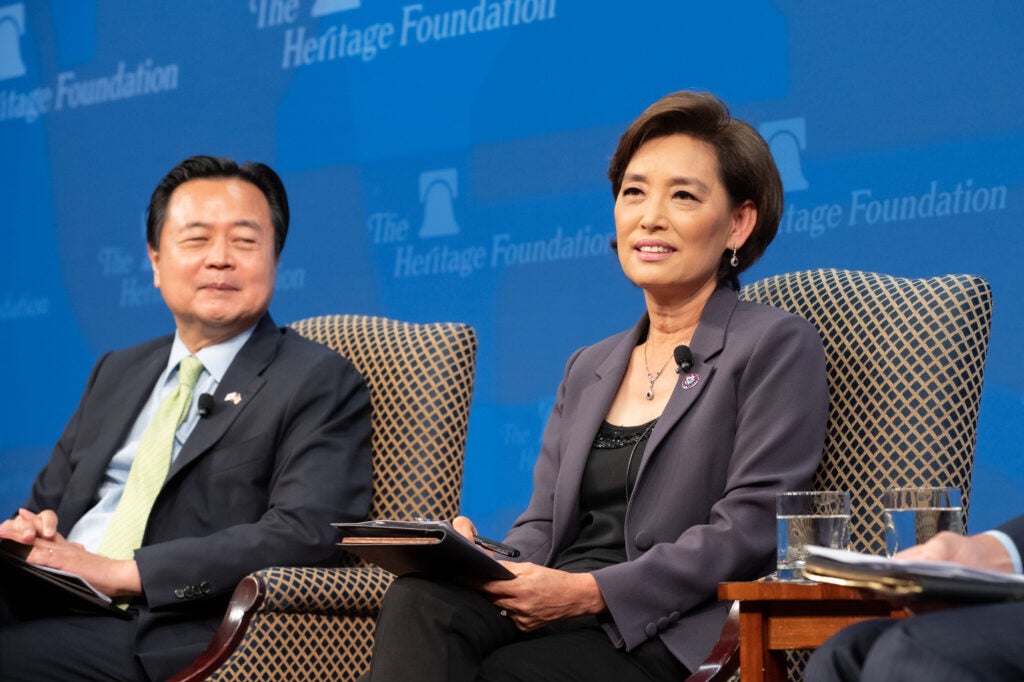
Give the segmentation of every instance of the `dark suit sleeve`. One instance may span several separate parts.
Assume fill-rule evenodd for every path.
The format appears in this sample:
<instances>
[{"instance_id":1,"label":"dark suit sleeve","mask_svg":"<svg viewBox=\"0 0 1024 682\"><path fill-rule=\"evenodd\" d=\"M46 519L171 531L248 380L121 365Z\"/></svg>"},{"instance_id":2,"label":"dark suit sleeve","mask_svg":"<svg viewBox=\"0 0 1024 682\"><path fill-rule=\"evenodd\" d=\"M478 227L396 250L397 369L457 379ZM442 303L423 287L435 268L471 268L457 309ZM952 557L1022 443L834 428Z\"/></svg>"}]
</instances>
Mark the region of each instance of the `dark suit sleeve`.
<instances>
[{"instance_id":1,"label":"dark suit sleeve","mask_svg":"<svg viewBox=\"0 0 1024 682\"><path fill-rule=\"evenodd\" d=\"M1024 557L1024 515L1021 515L1000 525L997 529L1009 536L1017 547L1019 553Z\"/></svg>"},{"instance_id":2,"label":"dark suit sleeve","mask_svg":"<svg viewBox=\"0 0 1024 682\"><path fill-rule=\"evenodd\" d=\"M135 553L146 599L152 610L229 592L246 573L271 565L319 565L336 555L336 533L331 522L360 520L367 514L370 495L370 400L364 380L346 360L331 352L303 353L300 357L272 363L265 386L214 447L168 483L158 511L155 507L144 546Z\"/></svg>"}]
</instances>

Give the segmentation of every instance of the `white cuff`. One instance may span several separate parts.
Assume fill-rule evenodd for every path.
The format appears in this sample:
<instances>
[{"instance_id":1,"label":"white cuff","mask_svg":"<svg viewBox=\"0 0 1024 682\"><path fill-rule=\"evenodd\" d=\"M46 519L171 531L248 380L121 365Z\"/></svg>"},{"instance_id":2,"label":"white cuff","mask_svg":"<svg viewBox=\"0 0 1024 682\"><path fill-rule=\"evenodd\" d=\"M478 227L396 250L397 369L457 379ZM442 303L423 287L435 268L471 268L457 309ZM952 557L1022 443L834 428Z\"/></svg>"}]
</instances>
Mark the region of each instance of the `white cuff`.
<instances>
[{"instance_id":1,"label":"white cuff","mask_svg":"<svg viewBox=\"0 0 1024 682\"><path fill-rule=\"evenodd\" d=\"M1014 568L1014 572L1018 574L1024 572L1022 568L1022 561L1020 553L1016 545L1006 533L998 530L990 530L983 533L997 539L1004 546L1010 557Z\"/></svg>"}]
</instances>

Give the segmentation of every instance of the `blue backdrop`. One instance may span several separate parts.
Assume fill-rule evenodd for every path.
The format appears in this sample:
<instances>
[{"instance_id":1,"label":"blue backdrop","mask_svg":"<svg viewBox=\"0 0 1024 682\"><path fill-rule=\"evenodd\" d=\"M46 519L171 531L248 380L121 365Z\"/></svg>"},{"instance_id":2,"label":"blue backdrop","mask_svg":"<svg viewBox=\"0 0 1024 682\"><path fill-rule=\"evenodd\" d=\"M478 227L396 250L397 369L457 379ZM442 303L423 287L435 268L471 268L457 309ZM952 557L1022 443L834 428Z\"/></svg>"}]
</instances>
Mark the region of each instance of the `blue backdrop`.
<instances>
[{"instance_id":1,"label":"blue backdrop","mask_svg":"<svg viewBox=\"0 0 1024 682\"><path fill-rule=\"evenodd\" d=\"M649 102L670 91L693 87L718 93L769 139L784 176L788 207L776 243L743 281L806 267L842 267L913 277L965 272L985 275L994 287L996 307L981 413L971 526L978 531L1018 511L1024 480L1018 434L1024 414L1024 303L1020 301L1024 135L1023 5L1018 0L801 2L785 0L595 2L579 0L179 0L175 3L132 0L0 0L0 202L5 247L0 252L0 372L9 388L0 415L0 514L17 508L78 400L89 370L100 353L170 331L173 323L153 285L144 247L144 210L154 184L178 160L198 152L265 161L282 173L293 204L292 230L282 260L272 311L279 323L322 313L364 313L417 321L457 320L471 323L481 336L468 451L464 507L487 533L500 535L526 502L539 440L566 357L578 347L631 325L642 312L642 297L623 277L607 245L614 228L606 167L620 132Z\"/></svg>"}]
</instances>

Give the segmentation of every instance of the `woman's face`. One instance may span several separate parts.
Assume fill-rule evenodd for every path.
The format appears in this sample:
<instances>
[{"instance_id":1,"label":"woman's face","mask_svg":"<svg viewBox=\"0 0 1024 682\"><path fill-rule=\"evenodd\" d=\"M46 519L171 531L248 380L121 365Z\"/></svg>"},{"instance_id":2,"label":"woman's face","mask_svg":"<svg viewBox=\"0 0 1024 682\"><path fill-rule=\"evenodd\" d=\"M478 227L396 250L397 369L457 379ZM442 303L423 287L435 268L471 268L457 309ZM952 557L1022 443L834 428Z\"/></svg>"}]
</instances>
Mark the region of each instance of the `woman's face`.
<instances>
[{"instance_id":1,"label":"woman's face","mask_svg":"<svg viewBox=\"0 0 1024 682\"><path fill-rule=\"evenodd\" d=\"M672 295L691 295L707 287L714 288L717 284L717 272L724 251L742 246L752 230L756 217L756 207L748 200L738 207L732 207L724 186L719 179L717 158L714 147L683 133L651 139L639 147L627 165L614 210L620 264L630 280L650 293L662 292Z\"/></svg>"}]
</instances>

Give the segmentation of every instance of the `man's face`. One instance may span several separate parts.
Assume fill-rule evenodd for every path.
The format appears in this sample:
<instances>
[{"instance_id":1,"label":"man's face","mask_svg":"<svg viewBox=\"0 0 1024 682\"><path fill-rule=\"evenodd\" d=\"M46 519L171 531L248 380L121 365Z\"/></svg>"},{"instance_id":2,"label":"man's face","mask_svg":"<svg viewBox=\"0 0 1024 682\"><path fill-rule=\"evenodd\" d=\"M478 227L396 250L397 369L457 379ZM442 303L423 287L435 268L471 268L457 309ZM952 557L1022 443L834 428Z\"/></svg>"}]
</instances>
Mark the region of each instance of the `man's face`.
<instances>
[{"instance_id":1,"label":"man's face","mask_svg":"<svg viewBox=\"0 0 1024 682\"><path fill-rule=\"evenodd\" d=\"M237 178L208 178L188 181L177 187L170 196L158 250L148 247L155 282L175 319L179 334L191 352L227 340L255 324L267 312L273 292L278 259L274 251L274 234L269 205L261 191L253 184Z\"/></svg>"}]
</instances>

